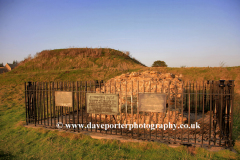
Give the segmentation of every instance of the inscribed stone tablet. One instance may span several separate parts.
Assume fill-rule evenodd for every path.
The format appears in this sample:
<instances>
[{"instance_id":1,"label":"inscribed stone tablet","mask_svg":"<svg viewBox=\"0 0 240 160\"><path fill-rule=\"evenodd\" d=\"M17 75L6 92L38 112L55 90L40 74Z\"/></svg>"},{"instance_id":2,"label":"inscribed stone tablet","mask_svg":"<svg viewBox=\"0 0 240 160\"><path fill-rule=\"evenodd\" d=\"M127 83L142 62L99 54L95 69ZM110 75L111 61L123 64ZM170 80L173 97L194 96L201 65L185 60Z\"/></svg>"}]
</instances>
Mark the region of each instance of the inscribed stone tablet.
<instances>
[{"instance_id":1,"label":"inscribed stone tablet","mask_svg":"<svg viewBox=\"0 0 240 160\"><path fill-rule=\"evenodd\" d=\"M152 112L165 112L166 106L166 94L160 93L139 93L139 111Z\"/></svg>"},{"instance_id":2,"label":"inscribed stone tablet","mask_svg":"<svg viewBox=\"0 0 240 160\"><path fill-rule=\"evenodd\" d=\"M87 113L101 114L116 115L119 113L118 104L118 95L116 94L111 94L93 93L88 93L86 94L87 106Z\"/></svg>"},{"instance_id":3,"label":"inscribed stone tablet","mask_svg":"<svg viewBox=\"0 0 240 160\"><path fill-rule=\"evenodd\" d=\"M61 106L68 107L72 107L72 92L62 91L55 91L55 106Z\"/></svg>"}]
</instances>

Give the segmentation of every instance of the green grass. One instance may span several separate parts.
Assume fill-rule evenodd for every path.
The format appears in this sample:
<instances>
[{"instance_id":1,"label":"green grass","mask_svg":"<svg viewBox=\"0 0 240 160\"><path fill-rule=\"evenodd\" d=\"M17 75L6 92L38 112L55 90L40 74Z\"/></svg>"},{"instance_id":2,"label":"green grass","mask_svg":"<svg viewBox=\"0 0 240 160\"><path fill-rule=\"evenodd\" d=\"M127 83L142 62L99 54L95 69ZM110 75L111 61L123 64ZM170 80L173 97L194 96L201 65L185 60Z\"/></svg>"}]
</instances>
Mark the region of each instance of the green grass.
<instances>
[{"instance_id":1,"label":"green grass","mask_svg":"<svg viewBox=\"0 0 240 160\"><path fill-rule=\"evenodd\" d=\"M129 68L128 70L122 71L116 69L102 68L68 69L64 70L30 71L21 72L21 70L0 75L0 159L240 159L240 117L240 98L239 94L240 90L240 78L238 75L240 71L240 67L232 67L231 69L225 68ZM239 153L235 153L228 150L224 150L217 152L210 152L202 148L196 148L193 155L186 146L182 146L175 148L168 147L167 145L154 142L134 143L124 143L114 140L97 140L85 135L66 132L60 132L57 130L49 130L42 128L28 128L24 127L25 115L24 92L24 82L31 81L74 81L100 79L106 80L126 72L139 71L145 71L147 70L158 70L161 72L169 72L177 74L183 74L183 80L196 80L201 81L210 78L210 79L222 77L226 79L231 79L235 77L235 89L236 93L235 100L234 121L233 136L235 145L234 149ZM61 50L57 50L56 52L61 52Z\"/></svg>"},{"instance_id":2,"label":"green grass","mask_svg":"<svg viewBox=\"0 0 240 160\"><path fill-rule=\"evenodd\" d=\"M41 128L27 128L23 127L23 123L25 114L24 110L24 106L20 106L8 104L9 107L5 106L4 109L5 111L3 115L1 111L1 120L0 125L1 129L0 138L0 154L3 159L7 158L20 159L200 159L222 159L237 158L238 155L227 150L214 153L201 148L197 148L195 157L188 152L187 147L181 146L177 148L171 148L164 144L151 142L137 143L121 143L115 140L97 140L85 135L55 131L51 131Z\"/></svg>"}]
</instances>

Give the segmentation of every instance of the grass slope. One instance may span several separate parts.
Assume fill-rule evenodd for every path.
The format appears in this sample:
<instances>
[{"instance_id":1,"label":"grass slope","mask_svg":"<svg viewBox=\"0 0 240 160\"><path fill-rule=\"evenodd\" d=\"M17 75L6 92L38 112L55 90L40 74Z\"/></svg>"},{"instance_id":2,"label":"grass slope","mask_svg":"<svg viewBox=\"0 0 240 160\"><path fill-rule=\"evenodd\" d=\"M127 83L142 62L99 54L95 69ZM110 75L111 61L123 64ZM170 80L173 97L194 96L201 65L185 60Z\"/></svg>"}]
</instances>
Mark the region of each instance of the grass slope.
<instances>
[{"instance_id":1,"label":"grass slope","mask_svg":"<svg viewBox=\"0 0 240 160\"><path fill-rule=\"evenodd\" d=\"M19 66L12 72L16 73L20 73L32 71L39 72L37 71L58 70L67 70L71 69L90 68L102 68L100 69L108 68L117 69L122 71L127 70L131 68L141 67L146 66L134 58L130 57L128 53L124 53L120 51L112 49L106 48L95 48L97 49L89 48L70 48L68 49L64 49L46 50L36 54L34 58L29 57L19 64Z\"/></svg>"},{"instance_id":2,"label":"grass slope","mask_svg":"<svg viewBox=\"0 0 240 160\"><path fill-rule=\"evenodd\" d=\"M123 73L135 71L157 70L161 72L167 72L183 74L184 80L199 81L210 79L232 79L236 80L236 93L239 93L240 79L240 67L218 68L148 68L133 62L129 64L128 69L122 70L112 67L106 67L78 68L72 69L65 66L65 68L45 69L38 68L32 69L31 65L33 59L24 62L15 70L0 75L0 159L238 159L240 151L240 127L239 129L240 121L238 117L240 113L240 99L239 94L236 94L235 99L234 124L234 132L235 148L238 153L235 153L228 150L224 150L219 152L209 152L202 148L197 148L193 155L187 148L183 146L176 148L171 148L164 144L155 143L151 142L147 143L122 143L112 140L96 140L84 135L54 131L44 130L46 129L24 128L25 115L24 92L24 82L29 81L63 81L61 80L75 81L79 80L108 79L114 77ZM60 66L63 64L58 62ZM51 62L44 62L47 64Z\"/></svg>"}]
</instances>

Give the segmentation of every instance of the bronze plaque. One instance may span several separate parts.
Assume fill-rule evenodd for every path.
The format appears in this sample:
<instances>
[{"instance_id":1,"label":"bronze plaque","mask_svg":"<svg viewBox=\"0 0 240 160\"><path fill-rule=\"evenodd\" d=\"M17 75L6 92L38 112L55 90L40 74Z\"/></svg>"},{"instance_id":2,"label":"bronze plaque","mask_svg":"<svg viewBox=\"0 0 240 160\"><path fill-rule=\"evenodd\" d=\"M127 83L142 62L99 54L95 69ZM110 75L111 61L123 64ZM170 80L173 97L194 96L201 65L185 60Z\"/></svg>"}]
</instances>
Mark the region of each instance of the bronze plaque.
<instances>
[{"instance_id":1,"label":"bronze plaque","mask_svg":"<svg viewBox=\"0 0 240 160\"><path fill-rule=\"evenodd\" d=\"M72 107L72 92L62 91L55 91L55 106L61 106L68 107Z\"/></svg>"},{"instance_id":2,"label":"bronze plaque","mask_svg":"<svg viewBox=\"0 0 240 160\"><path fill-rule=\"evenodd\" d=\"M139 93L139 111L150 112L165 112L166 108L166 94L160 93Z\"/></svg>"},{"instance_id":3,"label":"bronze plaque","mask_svg":"<svg viewBox=\"0 0 240 160\"><path fill-rule=\"evenodd\" d=\"M86 93L87 109L87 113L101 114L116 115L119 113L118 100L118 95L116 94L91 93Z\"/></svg>"}]
</instances>

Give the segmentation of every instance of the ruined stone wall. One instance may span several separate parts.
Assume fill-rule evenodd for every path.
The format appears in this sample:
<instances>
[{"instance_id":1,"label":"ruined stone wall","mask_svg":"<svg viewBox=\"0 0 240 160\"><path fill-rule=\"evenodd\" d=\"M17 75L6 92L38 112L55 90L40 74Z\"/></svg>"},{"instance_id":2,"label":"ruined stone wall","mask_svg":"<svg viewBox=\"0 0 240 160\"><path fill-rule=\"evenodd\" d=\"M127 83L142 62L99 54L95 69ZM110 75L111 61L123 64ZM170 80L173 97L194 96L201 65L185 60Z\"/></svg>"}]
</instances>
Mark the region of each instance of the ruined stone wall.
<instances>
[{"instance_id":1,"label":"ruined stone wall","mask_svg":"<svg viewBox=\"0 0 240 160\"><path fill-rule=\"evenodd\" d=\"M177 107L179 108L181 104L180 103L181 98L183 90L182 82L180 78L183 76L174 75L170 73L162 73L154 71L147 71L142 73L138 72L134 72L120 75L107 81L103 87L101 87L101 92L98 87L97 92L98 93L100 92L105 93L115 93L115 92L119 93L123 95L131 95L136 96L138 93L149 92L165 93L169 95L169 100L167 103L168 105L173 106L175 101L175 96L176 94L177 102ZM125 102L124 96L122 96L122 102Z\"/></svg>"},{"instance_id":2,"label":"ruined stone wall","mask_svg":"<svg viewBox=\"0 0 240 160\"><path fill-rule=\"evenodd\" d=\"M157 113L155 114L145 113L145 123L149 122L150 117L151 115L151 123L164 123L171 122L182 123L181 111L183 87L182 80L181 81L182 75L174 75L170 73L162 73L155 71L147 71L143 72L134 72L120 75L109 80L101 87L101 89L97 88L96 93L115 93L119 94L120 110L124 123L128 123L131 118L132 112L134 117L134 122L137 122L137 94L145 92L158 93L167 93L167 108L165 113ZM142 123L143 117L143 113L140 113L140 123ZM183 121L187 120L185 117ZM176 109L175 106L175 100L176 102ZM117 119L120 119L119 115ZM170 112L170 115L167 113Z\"/></svg>"}]
</instances>

